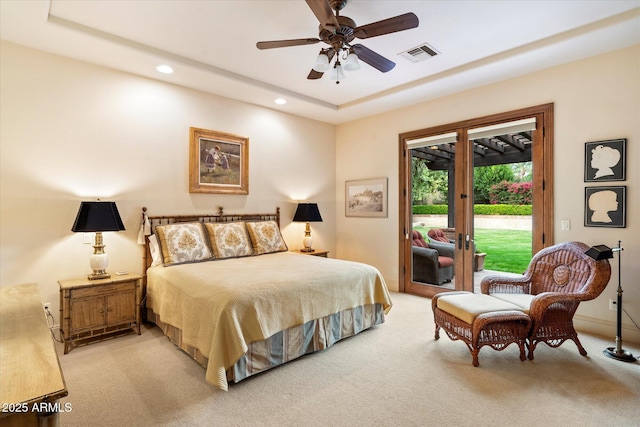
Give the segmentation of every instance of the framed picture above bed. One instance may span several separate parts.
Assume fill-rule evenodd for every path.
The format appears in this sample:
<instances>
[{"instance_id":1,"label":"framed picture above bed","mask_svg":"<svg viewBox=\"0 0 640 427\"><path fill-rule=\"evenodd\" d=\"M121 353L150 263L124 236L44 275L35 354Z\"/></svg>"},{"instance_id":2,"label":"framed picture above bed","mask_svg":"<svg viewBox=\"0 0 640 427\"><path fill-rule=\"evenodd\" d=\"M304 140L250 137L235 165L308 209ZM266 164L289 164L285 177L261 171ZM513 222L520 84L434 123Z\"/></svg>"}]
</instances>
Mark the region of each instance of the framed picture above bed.
<instances>
[{"instance_id":1,"label":"framed picture above bed","mask_svg":"<svg viewBox=\"0 0 640 427\"><path fill-rule=\"evenodd\" d=\"M387 177L379 178L345 181L345 213L346 217L387 217Z\"/></svg>"},{"instance_id":2,"label":"framed picture above bed","mask_svg":"<svg viewBox=\"0 0 640 427\"><path fill-rule=\"evenodd\" d=\"M249 191L248 179L249 173L249 141L246 137L210 130L190 127L189 193L241 194L246 195Z\"/></svg>"}]
</instances>

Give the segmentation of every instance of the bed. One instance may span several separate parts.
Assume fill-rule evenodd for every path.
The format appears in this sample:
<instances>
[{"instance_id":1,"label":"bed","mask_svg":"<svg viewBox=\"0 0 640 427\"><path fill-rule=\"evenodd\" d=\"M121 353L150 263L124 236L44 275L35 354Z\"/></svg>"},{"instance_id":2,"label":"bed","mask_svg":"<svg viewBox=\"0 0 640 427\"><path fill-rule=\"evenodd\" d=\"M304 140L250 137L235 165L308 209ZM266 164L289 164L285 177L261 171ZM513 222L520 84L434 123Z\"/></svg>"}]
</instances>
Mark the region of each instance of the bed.
<instances>
[{"instance_id":1,"label":"bed","mask_svg":"<svg viewBox=\"0 0 640 427\"><path fill-rule=\"evenodd\" d=\"M392 304L384 279L376 268L366 264L289 252L279 230L280 211L264 214L226 214L221 207L216 215L147 216L143 207L143 222L152 234L144 238L144 308L146 319L160 327L169 339L206 368L206 381L226 391L230 382L236 382L313 352L325 349L341 340L383 323ZM190 248L187 254L182 253L185 246Z\"/></svg>"}]
</instances>

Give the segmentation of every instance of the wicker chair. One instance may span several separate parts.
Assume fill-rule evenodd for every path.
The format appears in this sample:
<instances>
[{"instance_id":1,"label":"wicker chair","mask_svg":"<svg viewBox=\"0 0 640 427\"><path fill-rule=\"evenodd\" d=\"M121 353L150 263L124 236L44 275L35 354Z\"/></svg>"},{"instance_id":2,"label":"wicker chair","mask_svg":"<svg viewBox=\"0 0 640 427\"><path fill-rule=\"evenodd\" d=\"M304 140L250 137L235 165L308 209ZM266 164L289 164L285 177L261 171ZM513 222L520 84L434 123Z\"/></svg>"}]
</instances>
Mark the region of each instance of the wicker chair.
<instances>
[{"instance_id":1,"label":"wicker chair","mask_svg":"<svg viewBox=\"0 0 640 427\"><path fill-rule=\"evenodd\" d=\"M481 281L481 292L515 304L525 310L531 318L532 324L527 340L529 360L533 360L535 348L539 342L544 342L555 349L568 339L575 341L581 355L586 356L587 352L581 344L573 325L573 316L580 302L594 299L600 295L608 283L612 270L607 260L596 261L586 255L587 245L579 242L565 242L543 249L534 256L524 274L516 277L498 276L488 276Z\"/></svg>"}]
</instances>

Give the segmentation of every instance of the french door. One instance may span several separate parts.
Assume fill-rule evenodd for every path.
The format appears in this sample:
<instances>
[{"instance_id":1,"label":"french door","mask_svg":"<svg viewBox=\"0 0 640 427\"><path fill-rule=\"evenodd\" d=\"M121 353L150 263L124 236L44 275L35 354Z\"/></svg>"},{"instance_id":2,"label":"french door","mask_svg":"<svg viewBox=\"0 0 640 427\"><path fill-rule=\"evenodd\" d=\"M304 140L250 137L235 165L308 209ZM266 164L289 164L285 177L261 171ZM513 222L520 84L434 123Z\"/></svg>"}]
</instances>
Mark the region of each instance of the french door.
<instances>
[{"instance_id":1,"label":"french door","mask_svg":"<svg viewBox=\"0 0 640 427\"><path fill-rule=\"evenodd\" d=\"M532 254L553 243L553 180L553 103L539 106L400 134L400 203L399 252L400 291L430 297L439 292L455 290L474 291L474 272L483 261L482 254L476 253L474 234L474 167L528 161L532 164L533 201L532 228ZM423 222L423 217L414 214L412 208L414 189L419 176L431 183L430 196L438 198L448 207L446 217L440 214L437 225L434 218L428 218ZM417 249L413 238L423 236L435 225L441 227L450 243L428 243L429 250ZM434 248L440 249L434 260Z\"/></svg>"}]
</instances>

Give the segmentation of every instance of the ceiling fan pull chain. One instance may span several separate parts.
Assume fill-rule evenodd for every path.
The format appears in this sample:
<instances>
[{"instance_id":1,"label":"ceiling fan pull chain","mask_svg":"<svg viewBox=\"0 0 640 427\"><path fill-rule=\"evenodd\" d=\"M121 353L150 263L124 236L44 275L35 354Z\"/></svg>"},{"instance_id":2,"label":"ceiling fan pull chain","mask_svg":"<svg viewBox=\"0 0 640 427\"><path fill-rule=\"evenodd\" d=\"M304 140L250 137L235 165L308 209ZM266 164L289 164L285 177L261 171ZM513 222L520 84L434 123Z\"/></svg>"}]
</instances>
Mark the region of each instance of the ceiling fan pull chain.
<instances>
[{"instance_id":1,"label":"ceiling fan pull chain","mask_svg":"<svg viewBox=\"0 0 640 427\"><path fill-rule=\"evenodd\" d=\"M337 55L338 57L335 64L335 72L336 84L338 84L340 83L340 79L341 77L344 78L344 75L342 67L339 59L339 55Z\"/></svg>"}]
</instances>

